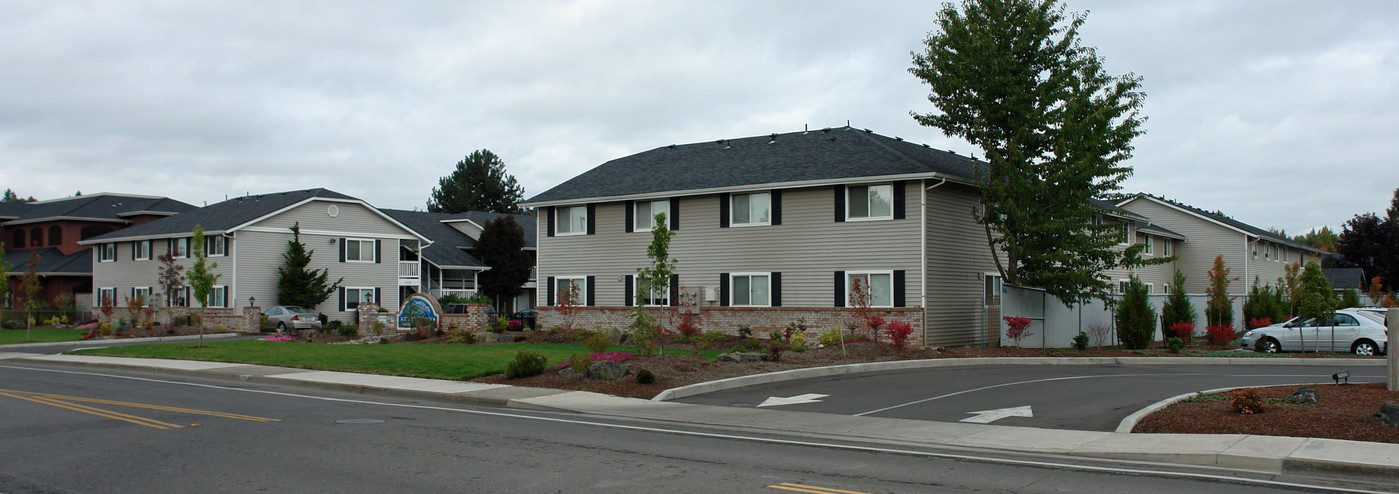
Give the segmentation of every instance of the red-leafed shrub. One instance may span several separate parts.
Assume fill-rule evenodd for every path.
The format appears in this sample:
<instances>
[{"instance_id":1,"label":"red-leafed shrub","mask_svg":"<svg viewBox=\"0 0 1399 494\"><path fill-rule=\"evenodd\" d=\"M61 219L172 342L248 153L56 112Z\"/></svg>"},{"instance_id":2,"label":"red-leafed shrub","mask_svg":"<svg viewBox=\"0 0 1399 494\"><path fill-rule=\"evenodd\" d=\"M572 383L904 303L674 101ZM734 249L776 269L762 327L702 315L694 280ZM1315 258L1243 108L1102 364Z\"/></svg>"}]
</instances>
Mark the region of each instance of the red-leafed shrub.
<instances>
[{"instance_id":1,"label":"red-leafed shrub","mask_svg":"<svg viewBox=\"0 0 1399 494\"><path fill-rule=\"evenodd\" d=\"M523 321L519 320L512 320L507 322L507 329L510 331L521 331L523 328Z\"/></svg>"},{"instance_id":2,"label":"red-leafed shrub","mask_svg":"<svg viewBox=\"0 0 1399 494\"><path fill-rule=\"evenodd\" d=\"M1219 346L1224 346L1229 344L1235 337L1235 332L1231 324L1221 324L1207 327L1207 338L1212 345Z\"/></svg>"},{"instance_id":3,"label":"red-leafed shrub","mask_svg":"<svg viewBox=\"0 0 1399 494\"><path fill-rule=\"evenodd\" d=\"M695 338L701 335L702 329L693 322L693 314L685 314L680 323L676 328L678 332L679 332L689 339Z\"/></svg>"},{"instance_id":4,"label":"red-leafed shrub","mask_svg":"<svg viewBox=\"0 0 1399 494\"><path fill-rule=\"evenodd\" d=\"M1178 322L1171 324L1167 331L1166 338L1175 337L1180 338L1183 343L1188 346L1190 344L1194 329L1195 329L1195 324L1186 322Z\"/></svg>"},{"instance_id":5,"label":"red-leafed shrub","mask_svg":"<svg viewBox=\"0 0 1399 494\"><path fill-rule=\"evenodd\" d=\"M1247 329L1253 329L1268 326L1272 324L1271 318L1267 317L1263 317L1259 318L1254 318L1249 320L1247 324Z\"/></svg>"},{"instance_id":6,"label":"red-leafed shrub","mask_svg":"<svg viewBox=\"0 0 1399 494\"><path fill-rule=\"evenodd\" d=\"M909 337L912 333L913 329L910 323L902 321L894 321L888 323L887 332L893 346L897 349L901 351L905 348Z\"/></svg>"},{"instance_id":7,"label":"red-leafed shrub","mask_svg":"<svg viewBox=\"0 0 1399 494\"><path fill-rule=\"evenodd\" d=\"M1247 415L1261 413L1264 408L1264 403L1256 389L1250 388L1234 393L1231 402L1232 408L1239 413Z\"/></svg>"},{"instance_id":8,"label":"red-leafed shrub","mask_svg":"<svg viewBox=\"0 0 1399 494\"><path fill-rule=\"evenodd\" d=\"M1022 339L1032 334L1028 329L1031 322L1029 318L1016 316L1007 316L1003 318L1009 327L1006 333L1007 337L1011 339L1015 342L1016 346L1020 346Z\"/></svg>"}]
</instances>

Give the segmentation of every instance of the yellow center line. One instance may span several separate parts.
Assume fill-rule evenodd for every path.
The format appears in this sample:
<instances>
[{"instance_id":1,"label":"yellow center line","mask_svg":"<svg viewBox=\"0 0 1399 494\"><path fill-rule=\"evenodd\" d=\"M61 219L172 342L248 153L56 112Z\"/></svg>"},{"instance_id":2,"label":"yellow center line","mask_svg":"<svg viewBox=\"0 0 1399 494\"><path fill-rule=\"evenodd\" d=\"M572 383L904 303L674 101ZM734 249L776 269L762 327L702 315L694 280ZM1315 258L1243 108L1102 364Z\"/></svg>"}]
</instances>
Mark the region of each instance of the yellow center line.
<instances>
[{"instance_id":1,"label":"yellow center line","mask_svg":"<svg viewBox=\"0 0 1399 494\"><path fill-rule=\"evenodd\" d=\"M280 421L280 419L267 418L222 412L200 410L166 406L126 402L92 398L77 397L40 393L24 393L33 396L37 396L63 400L131 407L184 413L205 415L252 421Z\"/></svg>"},{"instance_id":2,"label":"yellow center line","mask_svg":"<svg viewBox=\"0 0 1399 494\"><path fill-rule=\"evenodd\" d=\"M790 483L782 483L777 485L769 485L768 488L815 494L869 494L864 492L843 490L838 489Z\"/></svg>"},{"instance_id":3,"label":"yellow center line","mask_svg":"<svg viewBox=\"0 0 1399 494\"><path fill-rule=\"evenodd\" d=\"M182 426L125 414L53 400L19 395L5 392L0 389L0 396L5 396L84 413L159 429L181 428Z\"/></svg>"}]
</instances>

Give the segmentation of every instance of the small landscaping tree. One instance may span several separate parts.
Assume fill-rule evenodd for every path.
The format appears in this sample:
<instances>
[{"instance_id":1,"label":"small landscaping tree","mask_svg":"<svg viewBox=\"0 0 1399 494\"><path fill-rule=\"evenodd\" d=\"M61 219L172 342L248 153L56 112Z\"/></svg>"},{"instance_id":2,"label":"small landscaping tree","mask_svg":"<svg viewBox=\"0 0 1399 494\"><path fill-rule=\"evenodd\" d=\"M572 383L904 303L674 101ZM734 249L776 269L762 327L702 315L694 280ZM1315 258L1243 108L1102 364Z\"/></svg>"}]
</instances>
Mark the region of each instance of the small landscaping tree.
<instances>
[{"instance_id":1,"label":"small landscaping tree","mask_svg":"<svg viewBox=\"0 0 1399 494\"><path fill-rule=\"evenodd\" d=\"M305 245L299 241L299 222L290 227L294 237L288 242L287 251L283 254L284 266L278 268L277 302L281 305L299 306L314 310L316 306L322 303L342 285L343 277L331 284L328 280L328 269L307 269L315 250L307 250Z\"/></svg>"},{"instance_id":2,"label":"small landscaping tree","mask_svg":"<svg viewBox=\"0 0 1399 494\"><path fill-rule=\"evenodd\" d=\"M158 283L161 288L165 298L167 307L173 307L176 297L177 292L183 289L185 285L184 266L177 263L172 253L168 252L156 258L160 263L158 274Z\"/></svg>"},{"instance_id":3,"label":"small landscaping tree","mask_svg":"<svg viewBox=\"0 0 1399 494\"><path fill-rule=\"evenodd\" d=\"M1303 320L1310 319L1318 320L1331 317L1336 303L1332 288L1316 262L1312 261L1307 264L1302 274L1297 295L1298 316ZM1307 350L1305 337L1302 342L1303 351Z\"/></svg>"},{"instance_id":4,"label":"small landscaping tree","mask_svg":"<svg viewBox=\"0 0 1399 494\"><path fill-rule=\"evenodd\" d=\"M30 340L30 330L33 324L33 311L42 309L44 302L34 299L41 287L40 276L37 271L41 260L37 249L31 249L31 256L25 264L26 268L20 279L19 290L17 300L19 306L25 311L26 325L26 341Z\"/></svg>"},{"instance_id":5,"label":"small landscaping tree","mask_svg":"<svg viewBox=\"0 0 1399 494\"><path fill-rule=\"evenodd\" d=\"M1358 292L1353 288L1347 288L1341 292L1339 308L1345 308L1356 307L1360 306L1360 298Z\"/></svg>"},{"instance_id":6,"label":"small landscaping tree","mask_svg":"<svg viewBox=\"0 0 1399 494\"><path fill-rule=\"evenodd\" d=\"M1229 276L1231 269L1226 267L1222 255L1218 255L1214 262L1213 268L1208 271L1209 284L1206 290L1208 296L1206 311L1207 325L1212 326L1223 324L1233 324L1233 310L1232 301L1235 297L1228 296L1228 289L1231 281L1237 281L1237 277L1231 279Z\"/></svg>"},{"instance_id":7,"label":"small landscaping tree","mask_svg":"<svg viewBox=\"0 0 1399 494\"><path fill-rule=\"evenodd\" d=\"M1193 329L1196 322L1196 315L1195 310L1185 290L1186 276L1184 272L1176 269L1167 299L1163 305L1161 315L1163 327L1170 328L1180 323L1188 324Z\"/></svg>"},{"instance_id":8,"label":"small landscaping tree","mask_svg":"<svg viewBox=\"0 0 1399 494\"><path fill-rule=\"evenodd\" d=\"M221 275L210 270L218 268L218 263L208 263L204 246L205 238L202 226L196 225L193 230L193 239L191 245L191 249L197 260L189 270L187 277L195 298L199 302L201 309L206 308L209 302L208 298L215 284ZM204 333L203 324L199 324L200 330L198 347L202 348L202 337Z\"/></svg>"},{"instance_id":9,"label":"small landscaping tree","mask_svg":"<svg viewBox=\"0 0 1399 494\"><path fill-rule=\"evenodd\" d=\"M1022 339L1032 335L1032 331L1027 330L1032 321L1028 318L1019 316L1007 316L1002 318L1006 321L1007 327L1006 336L1013 340L1017 347L1021 346Z\"/></svg>"},{"instance_id":10,"label":"small landscaping tree","mask_svg":"<svg viewBox=\"0 0 1399 494\"><path fill-rule=\"evenodd\" d=\"M637 269L638 288L635 292L635 299L631 313L632 322L630 327L635 335L644 341L648 339L659 347L664 354L664 336L665 330L659 319L647 313L645 303L650 291L657 289L671 291L670 283L678 261L669 257L669 247L675 232L669 229L666 214L662 212L655 215L652 233L652 241L647 248L647 255L651 262L650 266ZM665 315L665 308L661 307L661 313Z\"/></svg>"},{"instance_id":11,"label":"small landscaping tree","mask_svg":"<svg viewBox=\"0 0 1399 494\"><path fill-rule=\"evenodd\" d=\"M1387 298L1387 294L1383 290L1382 278L1378 275L1371 278L1366 294L1372 306L1380 306L1382 302ZM0 299L4 296L3 288L0 288ZM0 244L0 255L3 255L3 244ZM5 267L1 263L0 267Z\"/></svg>"},{"instance_id":12,"label":"small landscaping tree","mask_svg":"<svg viewBox=\"0 0 1399 494\"><path fill-rule=\"evenodd\" d=\"M1300 285L1301 263L1295 262L1284 266L1284 276L1278 279L1280 298L1284 303L1279 308L1280 313L1278 319L1283 320L1291 317L1297 315L1297 295Z\"/></svg>"},{"instance_id":13,"label":"small landscaping tree","mask_svg":"<svg viewBox=\"0 0 1399 494\"><path fill-rule=\"evenodd\" d=\"M8 274L12 266L6 259L5 252L5 243L0 241L0 300L7 300L10 289ZM4 311L0 310L0 328L3 328L4 316Z\"/></svg>"},{"instance_id":14,"label":"small landscaping tree","mask_svg":"<svg viewBox=\"0 0 1399 494\"><path fill-rule=\"evenodd\" d=\"M1118 303L1116 318L1119 339L1126 349L1146 349L1153 341L1157 318L1155 310L1150 306L1147 288L1136 276L1132 276L1123 297Z\"/></svg>"}]
</instances>

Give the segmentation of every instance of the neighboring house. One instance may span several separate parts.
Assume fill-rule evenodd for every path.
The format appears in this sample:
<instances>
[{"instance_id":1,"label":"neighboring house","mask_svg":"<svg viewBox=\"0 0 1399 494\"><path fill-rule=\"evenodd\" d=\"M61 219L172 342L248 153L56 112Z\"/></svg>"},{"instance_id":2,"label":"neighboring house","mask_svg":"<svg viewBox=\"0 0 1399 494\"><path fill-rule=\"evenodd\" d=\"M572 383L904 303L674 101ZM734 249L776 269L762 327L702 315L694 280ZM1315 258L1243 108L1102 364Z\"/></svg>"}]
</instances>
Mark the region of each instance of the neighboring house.
<instances>
[{"instance_id":1,"label":"neighboring house","mask_svg":"<svg viewBox=\"0 0 1399 494\"><path fill-rule=\"evenodd\" d=\"M1322 271L1334 291L1338 293L1348 289L1354 289L1360 294L1365 294L1369 289L1369 282L1365 278L1363 268L1323 268Z\"/></svg>"},{"instance_id":2,"label":"neighboring house","mask_svg":"<svg viewBox=\"0 0 1399 494\"><path fill-rule=\"evenodd\" d=\"M1116 224L1121 228L1121 248L1125 249L1133 245L1142 245L1141 256L1144 262L1175 256L1188 238L1182 235L1154 223L1152 219L1119 207L1108 201L1095 200L1096 205L1108 211L1093 220ZM1132 275L1144 282L1150 294L1168 294L1179 260L1173 261L1137 267L1132 269L1120 268L1110 269L1104 272L1111 284L1111 291L1115 293L1124 293Z\"/></svg>"},{"instance_id":3,"label":"neighboring house","mask_svg":"<svg viewBox=\"0 0 1399 494\"><path fill-rule=\"evenodd\" d=\"M532 266L536 252L536 217L529 215L508 215L499 213L471 212L451 214L387 209L381 209L384 213L428 238L432 243L417 253L403 253L409 259L416 255L421 257L420 271L422 283L415 287L400 287L400 298L420 290L439 298L448 294L467 298L477 294L477 275L488 268L471 254L485 224L503 216L511 216L524 232L525 250L531 254ZM505 302L506 313L535 307L536 293L535 270L531 269L529 280L523 286L523 294ZM405 264L403 269L411 269Z\"/></svg>"},{"instance_id":4,"label":"neighboring house","mask_svg":"<svg viewBox=\"0 0 1399 494\"><path fill-rule=\"evenodd\" d=\"M848 127L663 147L606 162L521 204L538 210L539 275L546 286L537 304L555 307L560 292L577 286L581 319L597 325L626 326L626 312L639 289L648 305L677 306L682 298L698 301L703 327L732 332L745 325L761 332L802 320L811 328L839 327L854 320L849 301L855 279L872 291L872 307L886 318L914 324L913 340L929 345L967 345L986 340L985 297L998 289L996 270L981 227L971 217L979 195L974 185L975 159ZM675 235L669 253L679 263L668 287L639 287L635 270L650 264L645 250L651 241L652 216L664 211ZM541 310L541 325L560 323L558 312Z\"/></svg>"},{"instance_id":5,"label":"neighboring house","mask_svg":"<svg viewBox=\"0 0 1399 494\"><path fill-rule=\"evenodd\" d=\"M1185 238L1173 252L1178 258L1173 267L1187 274L1186 292L1203 294L1208 284L1207 272L1212 269L1215 258L1222 255L1226 267L1231 269L1230 277L1238 279L1230 284L1229 294L1242 297L1248 292L1256 276L1262 285L1275 285L1285 274L1284 267L1289 264L1319 261L1326 252L1222 215L1147 194L1137 194L1117 203L1118 207L1150 219L1150 224L1176 232ZM1153 293L1164 293L1159 289Z\"/></svg>"},{"instance_id":6,"label":"neighboring house","mask_svg":"<svg viewBox=\"0 0 1399 494\"><path fill-rule=\"evenodd\" d=\"M114 231L149 222L194 209L192 205L164 197L100 193L88 195L26 203L0 203L0 243L5 243L5 260L12 266L6 275L13 288L3 303L4 307L12 307L19 277L26 271L32 254L39 253L39 263L35 271L40 277L40 289L36 297L53 307L60 294L73 295L77 311L87 311L92 303L92 250L79 241Z\"/></svg>"}]
</instances>

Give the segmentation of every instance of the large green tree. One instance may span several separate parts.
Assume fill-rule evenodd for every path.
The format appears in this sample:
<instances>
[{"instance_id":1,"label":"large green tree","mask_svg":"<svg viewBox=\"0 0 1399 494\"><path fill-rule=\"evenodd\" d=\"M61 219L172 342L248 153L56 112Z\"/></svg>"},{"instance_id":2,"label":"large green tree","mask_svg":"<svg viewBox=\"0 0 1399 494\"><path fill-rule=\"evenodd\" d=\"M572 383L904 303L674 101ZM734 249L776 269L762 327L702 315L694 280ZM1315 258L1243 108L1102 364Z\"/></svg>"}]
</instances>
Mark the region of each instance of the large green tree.
<instances>
[{"instance_id":1,"label":"large green tree","mask_svg":"<svg viewBox=\"0 0 1399 494\"><path fill-rule=\"evenodd\" d=\"M1337 244L1337 252L1341 255L1338 264L1342 267L1357 267L1363 269L1367 280L1377 276L1381 277L1381 284L1387 289L1392 291L1399 282L1399 189L1396 189L1389 208L1384 216L1368 213L1357 215L1345 223Z\"/></svg>"},{"instance_id":2,"label":"large green tree","mask_svg":"<svg viewBox=\"0 0 1399 494\"><path fill-rule=\"evenodd\" d=\"M1106 297L1110 284L1103 272L1110 267L1140 265L1140 246L1118 250L1119 230L1113 224L1093 224L1092 217L1105 212L1092 199L1113 197L1132 170L1123 162L1131 156L1131 140L1143 132L1138 111L1144 100L1139 76L1108 76L1094 50L1079 43L1078 31L1085 18L1078 14L1068 16L1055 0L968 0L957 6L945 3L937 18L937 30L929 34L921 53L914 51L912 73L930 86L934 113L912 115L919 122L982 148L988 163L981 175L981 205L975 217L984 227L991 252L1004 252L1006 263L996 263L1006 283L1041 287L1067 303Z\"/></svg>"},{"instance_id":3,"label":"large green tree","mask_svg":"<svg viewBox=\"0 0 1399 494\"><path fill-rule=\"evenodd\" d=\"M528 281L531 268L530 256L525 250L524 229L510 216L503 216L485 223L473 251L473 255L491 268L478 276L481 289L485 294L493 299L498 309L504 310L505 301L522 293L522 285Z\"/></svg>"},{"instance_id":4,"label":"large green tree","mask_svg":"<svg viewBox=\"0 0 1399 494\"><path fill-rule=\"evenodd\" d=\"M294 236L288 243L287 251L283 254L284 266L278 268L279 279L277 296L279 305L298 306L313 309L336 291L343 281L343 277L331 284L328 279L328 269L308 269L314 250L308 250L299 239L299 221L289 228Z\"/></svg>"},{"instance_id":5,"label":"large green tree","mask_svg":"<svg viewBox=\"0 0 1399 494\"><path fill-rule=\"evenodd\" d=\"M523 189L506 170L504 162L490 150L482 149L473 152L457 163L453 173L439 180L439 185L433 189L426 208L432 212L458 213L469 211L480 211L517 214L525 212L517 205L523 198Z\"/></svg>"}]
</instances>

